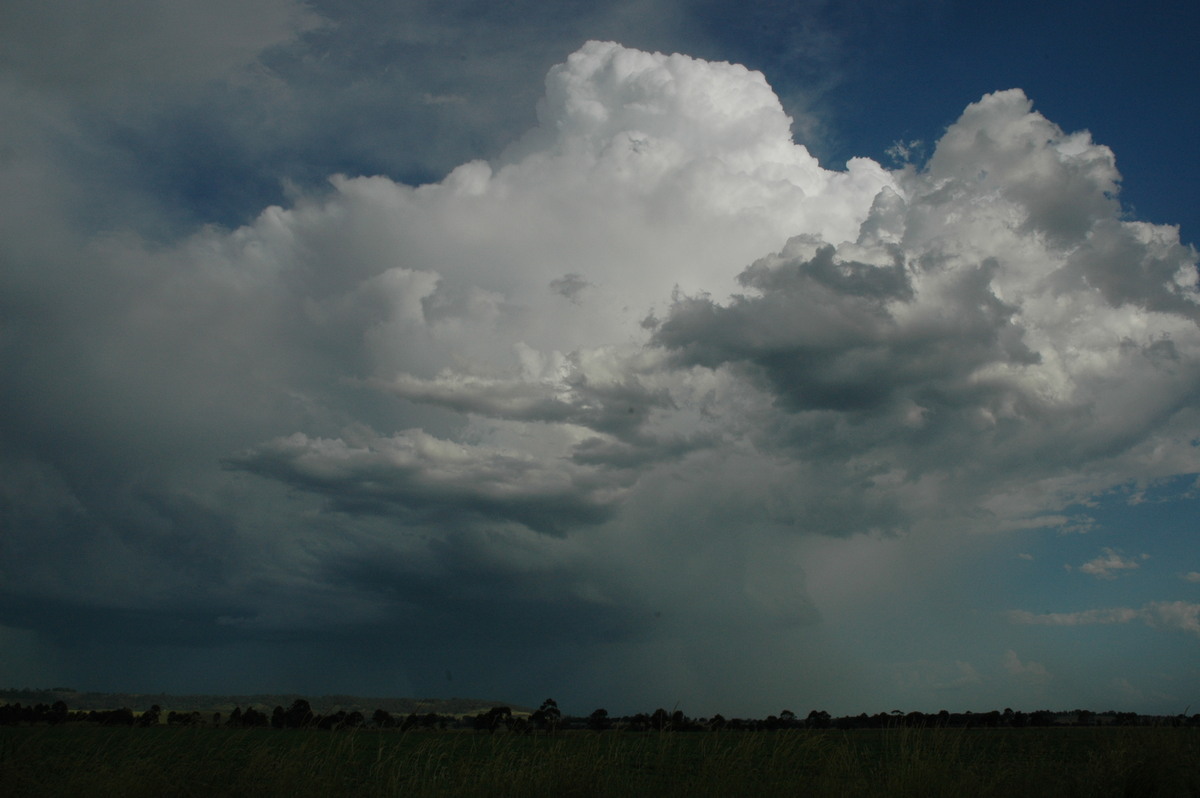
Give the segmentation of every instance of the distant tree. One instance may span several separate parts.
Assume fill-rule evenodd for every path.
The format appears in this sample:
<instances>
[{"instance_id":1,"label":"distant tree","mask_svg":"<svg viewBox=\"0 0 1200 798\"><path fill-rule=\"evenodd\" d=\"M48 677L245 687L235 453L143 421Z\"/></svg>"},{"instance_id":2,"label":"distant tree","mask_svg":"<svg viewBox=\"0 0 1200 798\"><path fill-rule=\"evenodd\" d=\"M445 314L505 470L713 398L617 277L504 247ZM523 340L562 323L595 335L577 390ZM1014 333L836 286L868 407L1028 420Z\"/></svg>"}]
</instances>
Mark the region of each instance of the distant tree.
<instances>
[{"instance_id":1,"label":"distant tree","mask_svg":"<svg viewBox=\"0 0 1200 798\"><path fill-rule=\"evenodd\" d=\"M144 727L151 727L159 725L161 709L159 705L154 704L138 718L138 725Z\"/></svg>"},{"instance_id":2,"label":"distant tree","mask_svg":"<svg viewBox=\"0 0 1200 798\"><path fill-rule=\"evenodd\" d=\"M606 709L598 708L589 715L587 723L587 727L594 731L604 731L610 729L612 724Z\"/></svg>"},{"instance_id":3,"label":"distant tree","mask_svg":"<svg viewBox=\"0 0 1200 798\"><path fill-rule=\"evenodd\" d=\"M273 710L270 723L273 729L284 729L286 725L286 713L282 706L277 705Z\"/></svg>"},{"instance_id":4,"label":"distant tree","mask_svg":"<svg viewBox=\"0 0 1200 798\"><path fill-rule=\"evenodd\" d=\"M61 724L66 721L69 715L69 710L66 703L61 700L57 700L51 705L47 720L53 725Z\"/></svg>"},{"instance_id":5,"label":"distant tree","mask_svg":"<svg viewBox=\"0 0 1200 798\"><path fill-rule=\"evenodd\" d=\"M372 722L376 727L388 729L393 728L397 725L393 716L388 712L382 709L376 709L372 716Z\"/></svg>"},{"instance_id":6,"label":"distant tree","mask_svg":"<svg viewBox=\"0 0 1200 798\"><path fill-rule=\"evenodd\" d=\"M1029 714L1029 718L1028 725L1032 727L1047 727L1055 724L1055 714L1048 710L1038 710Z\"/></svg>"},{"instance_id":7,"label":"distant tree","mask_svg":"<svg viewBox=\"0 0 1200 798\"><path fill-rule=\"evenodd\" d=\"M302 698L295 700L289 709L284 712L284 725L288 728L302 728L314 724L314 716L309 702Z\"/></svg>"},{"instance_id":8,"label":"distant tree","mask_svg":"<svg viewBox=\"0 0 1200 798\"><path fill-rule=\"evenodd\" d=\"M912 711L907 714L904 719L904 725L908 727L917 728L925 726L927 721L925 714L918 711Z\"/></svg>"},{"instance_id":9,"label":"distant tree","mask_svg":"<svg viewBox=\"0 0 1200 798\"><path fill-rule=\"evenodd\" d=\"M191 726L198 726L203 724L202 716L198 711L186 712L182 712L170 711L167 716L167 721L168 725Z\"/></svg>"},{"instance_id":10,"label":"distant tree","mask_svg":"<svg viewBox=\"0 0 1200 798\"><path fill-rule=\"evenodd\" d=\"M270 725L274 725L274 718L270 718L263 712L256 710L251 706L246 709L241 718L241 726L248 728L264 728ZM283 709L277 707L280 714L280 723L282 724ZM280 726L276 728L282 728L281 724Z\"/></svg>"},{"instance_id":11,"label":"distant tree","mask_svg":"<svg viewBox=\"0 0 1200 798\"><path fill-rule=\"evenodd\" d=\"M806 727L812 729L828 729L830 726L831 716L827 711L821 710L812 710L807 717L805 723Z\"/></svg>"},{"instance_id":12,"label":"distant tree","mask_svg":"<svg viewBox=\"0 0 1200 798\"><path fill-rule=\"evenodd\" d=\"M121 726L133 726L135 722L135 717L133 711L128 708L121 708L100 713L100 722L102 725Z\"/></svg>"},{"instance_id":13,"label":"distant tree","mask_svg":"<svg viewBox=\"0 0 1200 798\"><path fill-rule=\"evenodd\" d=\"M511 707L503 706L490 708L486 713L481 713L473 718L473 726L477 730L493 733L502 726L511 727L512 719Z\"/></svg>"},{"instance_id":14,"label":"distant tree","mask_svg":"<svg viewBox=\"0 0 1200 798\"><path fill-rule=\"evenodd\" d=\"M327 730L335 728L340 728L343 724L346 714L344 710L324 716L315 717L313 723L318 729Z\"/></svg>"},{"instance_id":15,"label":"distant tree","mask_svg":"<svg viewBox=\"0 0 1200 798\"><path fill-rule=\"evenodd\" d=\"M547 698L541 705L538 710L531 714L530 721L536 726L548 732L554 732L557 728L561 719L561 713L555 700L551 698Z\"/></svg>"}]
</instances>

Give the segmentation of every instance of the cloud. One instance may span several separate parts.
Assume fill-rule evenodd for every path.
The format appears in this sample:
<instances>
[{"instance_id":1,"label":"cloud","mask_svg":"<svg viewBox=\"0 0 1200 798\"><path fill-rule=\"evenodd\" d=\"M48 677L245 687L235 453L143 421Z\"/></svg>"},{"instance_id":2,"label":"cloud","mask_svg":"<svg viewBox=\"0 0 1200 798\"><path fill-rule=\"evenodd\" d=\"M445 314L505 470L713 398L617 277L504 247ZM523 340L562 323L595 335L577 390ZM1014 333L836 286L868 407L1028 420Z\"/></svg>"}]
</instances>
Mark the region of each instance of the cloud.
<instances>
[{"instance_id":1,"label":"cloud","mask_svg":"<svg viewBox=\"0 0 1200 798\"><path fill-rule=\"evenodd\" d=\"M580 304L579 294L591 285L591 284L576 274L570 273L550 281L549 287L552 292L567 299L575 304Z\"/></svg>"},{"instance_id":2,"label":"cloud","mask_svg":"<svg viewBox=\"0 0 1200 798\"><path fill-rule=\"evenodd\" d=\"M904 170L878 191L856 234L842 238L834 231L796 235L778 253L757 260L737 277L745 292L725 300L682 293L656 327L652 341L668 352L676 366L728 371L769 401L756 443L800 459L823 458L836 472L838 457L853 466L839 475L842 482L868 477L862 496L890 494L901 527L915 516L929 517L928 491L939 491L941 507L980 506L1024 524L1012 511L1027 504L1019 495L1033 486L1085 496L1117 470L1138 471L1140 445L1190 416L1189 399L1196 392L1196 252L1178 242L1174 229L1121 221L1113 195L1117 189L1112 153L1084 133L1066 134L1030 108L1029 100L1016 90L985 96L948 129L924 171ZM1109 266L1114 274L1157 269L1135 295L1105 289ZM1177 437L1170 447L1181 474L1196 468L1194 457ZM1133 247L1111 262L1097 254L1115 233ZM1149 403L1125 386L1154 383ZM1159 331L1148 336L1134 331L1146 322Z\"/></svg>"},{"instance_id":3,"label":"cloud","mask_svg":"<svg viewBox=\"0 0 1200 798\"><path fill-rule=\"evenodd\" d=\"M563 463L553 468L523 452L449 442L414 429L385 438L367 435L349 443L341 439L312 439L301 432L272 441L227 461L231 467L242 469L329 497L333 507L342 511L386 511L393 505L421 516L430 514L449 524L456 515L474 515L520 521L535 530L558 534L576 525L598 523L608 516L623 486Z\"/></svg>"},{"instance_id":4,"label":"cloud","mask_svg":"<svg viewBox=\"0 0 1200 798\"><path fill-rule=\"evenodd\" d=\"M890 170L862 157L830 171L792 138L789 119L763 74L738 66L590 41L548 72L534 127L490 160L462 161L441 179L335 175L319 188L303 184L237 226L158 227L160 207L125 225L75 224L75 200L92 197L60 171L7 203L26 214L1 214L0 441L8 481L0 518L5 545L24 556L4 558L0 624L49 628L84 607L115 628L137 612L189 622L190 639L242 640L256 632L385 635L423 653L450 649L473 661L466 644L486 627L536 649L496 671L529 683L522 664L574 646L574 668L603 643L612 669L633 679L658 652L701 663L714 650L787 650L824 616L807 589L803 542L821 534L892 554L911 536L935 554L912 569L930 572L972 534L1062 525L1067 507L1118 484L1200 471L1194 446L1200 366L1194 253L1171 228L1126 220L1115 196L1119 178L1109 149L1054 126L1017 90L984 96L948 128L925 168ZM1013 615L1014 623L1150 623L1191 631L1190 604L1056 616ZM230 69L300 35L284 4L265 5L272 24L223 63ZM927 687L975 684L972 667L952 656ZM696 690L731 690L736 662L719 671L691 670ZM49 149L6 170L34 176L58 162ZM412 42L438 42L438 28L415 27ZM422 108L465 113L470 101ZM113 205L140 206L132 188Z\"/></svg>"},{"instance_id":5,"label":"cloud","mask_svg":"<svg viewBox=\"0 0 1200 798\"><path fill-rule=\"evenodd\" d=\"M962 690L982 684L984 680L975 667L964 661L943 662L923 661L894 665L896 682L906 690L929 690L939 692Z\"/></svg>"},{"instance_id":6,"label":"cloud","mask_svg":"<svg viewBox=\"0 0 1200 798\"><path fill-rule=\"evenodd\" d=\"M1022 662L1014 651L1010 649L1004 654L1003 666L1009 674L1035 684L1044 684L1050 681L1052 677L1043 664L1032 661Z\"/></svg>"},{"instance_id":7,"label":"cloud","mask_svg":"<svg viewBox=\"0 0 1200 798\"><path fill-rule=\"evenodd\" d=\"M6 72L38 86L73 93L105 92L123 83L144 86L159 83L198 85L254 63L264 50L293 41L298 35L319 25L321 19L305 4L291 0L255 0L244 2L175 3L168 5L142 0L118 0L101 8L84 0L51 0L35 3L19 0L7 8L0 40Z\"/></svg>"},{"instance_id":8,"label":"cloud","mask_svg":"<svg viewBox=\"0 0 1200 798\"><path fill-rule=\"evenodd\" d=\"M1063 626L1122 624L1138 620L1154 627L1183 631L1200 635L1200 605L1181 601L1170 602L1149 602L1139 609L1125 608L1097 609L1068 613L1036 614L1021 610L1009 611L1006 615L1011 624Z\"/></svg>"},{"instance_id":9,"label":"cloud","mask_svg":"<svg viewBox=\"0 0 1200 798\"><path fill-rule=\"evenodd\" d=\"M1137 559L1127 558L1121 555L1119 551L1106 547L1102 550L1102 554L1078 567L1078 571L1103 579L1116 579L1117 572L1131 570L1139 568L1139 563ZM1149 555L1143 554L1138 559L1143 560L1147 559Z\"/></svg>"},{"instance_id":10,"label":"cloud","mask_svg":"<svg viewBox=\"0 0 1200 798\"><path fill-rule=\"evenodd\" d=\"M1188 632L1195 634L1200 634L1200 604L1178 601L1173 602L1155 602L1145 606L1143 610L1147 615L1148 621L1151 625Z\"/></svg>"},{"instance_id":11,"label":"cloud","mask_svg":"<svg viewBox=\"0 0 1200 798\"><path fill-rule=\"evenodd\" d=\"M1200 572L1189 572L1182 577L1185 581L1192 582L1200 582Z\"/></svg>"}]
</instances>

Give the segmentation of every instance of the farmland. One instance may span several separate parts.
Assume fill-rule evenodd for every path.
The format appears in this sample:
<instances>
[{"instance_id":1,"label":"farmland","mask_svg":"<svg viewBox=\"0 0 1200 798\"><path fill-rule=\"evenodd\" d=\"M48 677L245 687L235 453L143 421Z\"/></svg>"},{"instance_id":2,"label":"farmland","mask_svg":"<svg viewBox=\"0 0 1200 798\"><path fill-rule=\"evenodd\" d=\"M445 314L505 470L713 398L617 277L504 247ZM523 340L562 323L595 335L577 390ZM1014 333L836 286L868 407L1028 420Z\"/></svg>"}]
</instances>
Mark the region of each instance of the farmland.
<instances>
[{"instance_id":1,"label":"farmland","mask_svg":"<svg viewBox=\"0 0 1200 798\"><path fill-rule=\"evenodd\" d=\"M511 795L599 796L640 794L704 796L805 794L819 796L897 795L1053 796L1200 795L1200 729L1188 727L914 728L681 732L659 731L572 731L492 734L463 730L400 730L364 728L339 731L194 726L110 727L67 724L0 727L0 782L7 796L86 795L111 796L220 795L293 796L347 794L362 796Z\"/></svg>"}]
</instances>

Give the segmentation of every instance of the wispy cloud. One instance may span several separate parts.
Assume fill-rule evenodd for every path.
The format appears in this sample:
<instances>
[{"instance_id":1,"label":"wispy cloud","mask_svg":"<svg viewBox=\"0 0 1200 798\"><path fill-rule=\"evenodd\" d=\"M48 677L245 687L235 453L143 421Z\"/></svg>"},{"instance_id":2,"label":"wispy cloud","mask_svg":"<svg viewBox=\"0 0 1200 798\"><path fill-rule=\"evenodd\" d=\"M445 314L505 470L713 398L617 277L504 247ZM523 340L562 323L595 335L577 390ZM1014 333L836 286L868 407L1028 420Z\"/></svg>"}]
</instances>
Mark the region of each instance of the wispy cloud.
<instances>
[{"instance_id":1,"label":"wispy cloud","mask_svg":"<svg viewBox=\"0 0 1200 798\"><path fill-rule=\"evenodd\" d=\"M1055 613L1037 614L1022 610L1012 610L1005 614L1009 622L1022 625L1075 626L1105 624L1122 624L1138 621L1160 628L1177 630L1200 635L1200 604L1179 601L1169 602L1150 602L1137 609L1127 608L1094 609L1068 613Z\"/></svg>"}]
</instances>

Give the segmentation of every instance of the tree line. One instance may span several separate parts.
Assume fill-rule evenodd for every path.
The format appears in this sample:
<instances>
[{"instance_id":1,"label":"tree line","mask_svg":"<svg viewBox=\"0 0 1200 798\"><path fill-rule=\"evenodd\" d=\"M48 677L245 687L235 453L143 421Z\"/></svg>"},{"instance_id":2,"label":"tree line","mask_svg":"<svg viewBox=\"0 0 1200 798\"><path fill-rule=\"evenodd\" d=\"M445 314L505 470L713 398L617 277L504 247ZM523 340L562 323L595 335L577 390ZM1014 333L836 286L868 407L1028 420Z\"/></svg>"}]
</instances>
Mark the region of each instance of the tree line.
<instances>
[{"instance_id":1,"label":"tree line","mask_svg":"<svg viewBox=\"0 0 1200 798\"><path fill-rule=\"evenodd\" d=\"M814 710L802 717L787 709L764 718L689 717L679 709L669 712L661 707L652 712L613 717L602 707L585 716L565 716L552 698L543 702L536 711L514 713L510 707L498 705L479 713L455 715L431 712L396 714L379 707L369 717L359 710L316 713L307 699L297 698L286 709L280 704L270 710L238 706L225 717L221 712L177 711L164 712L157 704L139 714L128 708L72 711L62 699L51 704L0 703L0 725L57 725L70 722L109 726L173 726L292 729L311 728L324 730L369 729L408 731L430 731L456 729L492 733L500 732L549 733L570 730L652 732L754 731L907 728L1031 728L1059 726L1200 726L1200 714L1155 716L1126 712L1096 712L1080 709L1064 712L1041 710L1026 713L1007 708L1002 711L949 713L893 712L834 717L824 710Z\"/></svg>"}]
</instances>

